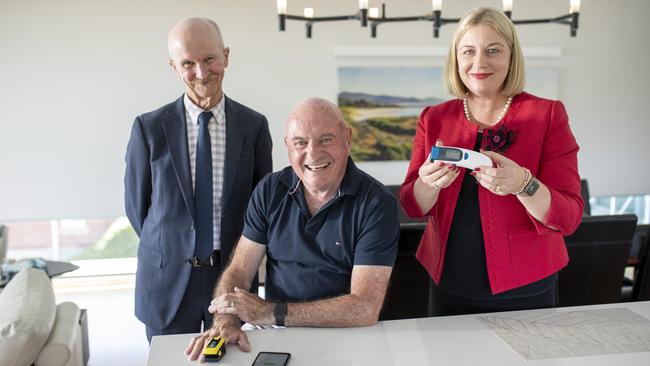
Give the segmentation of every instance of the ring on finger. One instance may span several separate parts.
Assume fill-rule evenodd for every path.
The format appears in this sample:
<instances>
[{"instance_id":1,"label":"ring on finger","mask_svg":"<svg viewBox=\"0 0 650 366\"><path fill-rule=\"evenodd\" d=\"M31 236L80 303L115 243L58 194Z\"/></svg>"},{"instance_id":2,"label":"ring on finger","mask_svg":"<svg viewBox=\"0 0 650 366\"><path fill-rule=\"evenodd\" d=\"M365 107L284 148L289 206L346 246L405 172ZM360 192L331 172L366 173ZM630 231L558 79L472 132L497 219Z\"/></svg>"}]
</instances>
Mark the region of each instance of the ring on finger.
<instances>
[{"instance_id":1,"label":"ring on finger","mask_svg":"<svg viewBox=\"0 0 650 366\"><path fill-rule=\"evenodd\" d=\"M500 192L501 190L501 188L498 184L495 188L495 192Z\"/></svg>"}]
</instances>

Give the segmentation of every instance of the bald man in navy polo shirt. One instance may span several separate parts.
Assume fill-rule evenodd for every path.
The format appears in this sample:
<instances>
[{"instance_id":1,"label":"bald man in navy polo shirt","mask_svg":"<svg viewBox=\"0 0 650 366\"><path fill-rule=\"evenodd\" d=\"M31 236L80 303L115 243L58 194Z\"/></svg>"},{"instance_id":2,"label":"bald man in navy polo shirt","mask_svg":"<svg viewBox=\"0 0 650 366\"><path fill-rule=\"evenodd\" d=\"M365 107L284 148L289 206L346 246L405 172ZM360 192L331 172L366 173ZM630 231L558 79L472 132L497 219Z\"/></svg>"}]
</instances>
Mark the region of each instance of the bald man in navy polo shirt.
<instances>
[{"instance_id":1,"label":"bald man in navy polo shirt","mask_svg":"<svg viewBox=\"0 0 650 366\"><path fill-rule=\"evenodd\" d=\"M285 140L291 166L267 176L258 184L248 205L243 233L230 264L219 281L209 311L215 314L213 327L202 335L193 338L186 351L190 360L197 360L208 337L222 336L230 343L237 343L242 350L250 351L248 339L240 327L241 321L256 325L338 327L369 326L377 322L396 255L399 232L398 209L395 199L383 185L357 168L350 158L351 132L337 106L323 99L311 98L299 103L289 115ZM244 290L248 288L265 254L267 258L266 300Z\"/></svg>"}]
</instances>

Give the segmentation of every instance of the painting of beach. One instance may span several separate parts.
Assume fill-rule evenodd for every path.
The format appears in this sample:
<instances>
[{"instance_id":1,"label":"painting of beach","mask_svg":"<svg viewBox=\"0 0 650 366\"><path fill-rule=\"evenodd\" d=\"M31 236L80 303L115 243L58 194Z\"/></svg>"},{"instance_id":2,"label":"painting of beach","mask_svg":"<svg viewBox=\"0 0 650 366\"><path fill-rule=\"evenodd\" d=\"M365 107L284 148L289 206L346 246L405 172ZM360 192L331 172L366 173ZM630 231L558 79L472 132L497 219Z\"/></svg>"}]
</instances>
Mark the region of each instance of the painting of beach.
<instances>
[{"instance_id":1,"label":"painting of beach","mask_svg":"<svg viewBox=\"0 0 650 366\"><path fill-rule=\"evenodd\" d=\"M424 67L342 67L338 69L339 85L338 103L344 115L347 124L352 130L352 158L356 161L372 161L409 160L411 153L418 117L424 107L437 104L449 98L442 89L442 68Z\"/></svg>"},{"instance_id":2,"label":"painting of beach","mask_svg":"<svg viewBox=\"0 0 650 366\"><path fill-rule=\"evenodd\" d=\"M339 89L338 103L348 125L352 130L352 143L351 156L356 161L406 161L410 159L419 113L427 106L434 105L453 98L443 87L442 75L443 67L339 67L338 72ZM526 67L526 90L534 95L555 100L559 97L559 76L556 67Z\"/></svg>"}]
</instances>

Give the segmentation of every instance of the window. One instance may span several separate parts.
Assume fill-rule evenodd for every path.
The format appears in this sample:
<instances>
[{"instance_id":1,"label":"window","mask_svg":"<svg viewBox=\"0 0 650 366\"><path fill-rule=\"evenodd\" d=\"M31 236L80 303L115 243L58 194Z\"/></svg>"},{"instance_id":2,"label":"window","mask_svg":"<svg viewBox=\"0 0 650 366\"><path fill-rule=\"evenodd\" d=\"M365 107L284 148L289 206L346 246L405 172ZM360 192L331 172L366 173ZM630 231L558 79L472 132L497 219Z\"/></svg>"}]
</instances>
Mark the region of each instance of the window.
<instances>
[{"instance_id":1,"label":"window","mask_svg":"<svg viewBox=\"0 0 650 366\"><path fill-rule=\"evenodd\" d=\"M8 228L8 247L7 258L15 259L37 257L53 260L68 261L91 259L124 258L135 257L137 252L138 238L125 216L114 219L86 219L37 221L5 223Z\"/></svg>"},{"instance_id":2,"label":"window","mask_svg":"<svg viewBox=\"0 0 650 366\"><path fill-rule=\"evenodd\" d=\"M650 224L650 194L640 194L638 195L621 195L605 196L591 197L589 201L592 215L605 215L628 214L636 214L638 218L637 225Z\"/></svg>"}]
</instances>

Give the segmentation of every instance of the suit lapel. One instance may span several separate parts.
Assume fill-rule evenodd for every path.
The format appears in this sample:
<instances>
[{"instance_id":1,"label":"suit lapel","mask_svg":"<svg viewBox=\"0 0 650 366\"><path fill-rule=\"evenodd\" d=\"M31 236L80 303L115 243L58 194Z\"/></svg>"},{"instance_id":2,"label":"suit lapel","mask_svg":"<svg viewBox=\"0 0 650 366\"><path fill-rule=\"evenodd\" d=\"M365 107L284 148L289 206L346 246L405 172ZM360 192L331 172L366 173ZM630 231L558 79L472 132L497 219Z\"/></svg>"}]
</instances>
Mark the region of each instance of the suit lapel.
<instances>
[{"instance_id":1,"label":"suit lapel","mask_svg":"<svg viewBox=\"0 0 650 366\"><path fill-rule=\"evenodd\" d=\"M185 111L183 101L183 97L180 97L174 104L172 109L167 112L168 119L163 122L164 135L170 151L172 163L185 203L194 221L195 217L194 200L191 179L191 175L187 137Z\"/></svg>"},{"instance_id":2,"label":"suit lapel","mask_svg":"<svg viewBox=\"0 0 650 366\"><path fill-rule=\"evenodd\" d=\"M225 102L226 128L226 146L224 172L224 181L222 189L222 196L221 200L222 214L228 214L223 210L226 206L237 175L237 169L239 165L245 134L245 123L239 119L239 114L241 110L233 101L226 97Z\"/></svg>"}]
</instances>

